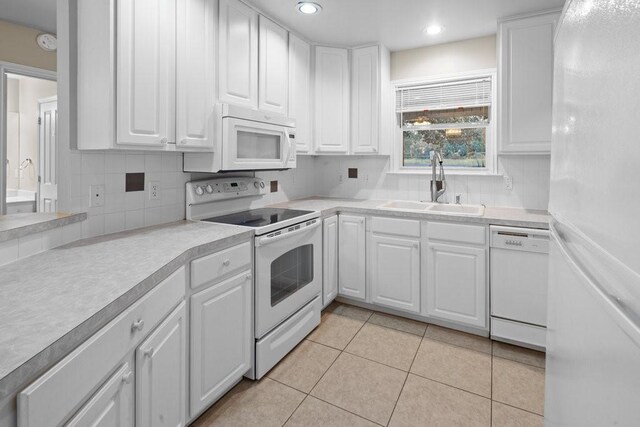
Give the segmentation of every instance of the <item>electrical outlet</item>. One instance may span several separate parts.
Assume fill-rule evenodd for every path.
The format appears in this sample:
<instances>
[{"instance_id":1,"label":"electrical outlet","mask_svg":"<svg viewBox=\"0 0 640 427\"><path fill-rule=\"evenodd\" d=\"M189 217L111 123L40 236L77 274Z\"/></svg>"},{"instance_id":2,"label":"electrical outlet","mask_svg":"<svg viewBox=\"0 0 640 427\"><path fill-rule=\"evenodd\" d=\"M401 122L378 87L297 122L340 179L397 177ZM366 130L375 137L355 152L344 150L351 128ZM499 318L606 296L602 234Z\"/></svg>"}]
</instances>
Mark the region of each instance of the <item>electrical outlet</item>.
<instances>
[{"instance_id":1,"label":"electrical outlet","mask_svg":"<svg viewBox=\"0 0 640 427\"><path fill-rule=\"evenodd\" d=\"M90 207L100 207L104 206L105 193L105 189L104 185L90 185Z\"/></svg>"},{"instance_id":2,"label":"electrical outlet","mask_svg":"<svg viewBox=\"0 0 640 427\"><path fill-rule=\"evenodd\" d=\"M344 179L344 178L342 174L340 174L339 177L339 183L342 184Z\"/></svg>"},{"instance_id":3,"label":"electrical outlet","mask_svg":"<svg viewBox=\"0 0 640 427\"><path fill-rule=\"evenodd\" d=\"M149 200L159 200L160 198L160 182L158 181L150 181L149 184Z\"/></svg>"},{"instance_id":4,"label":"electrical outlet","mask_svg":"<svg viewBox=\"0 0 640 427\"><path fill-rule=\"evenodd\" d=\"M513 178L510 176L504 175L503 178L504 182L504 186L505 190L513 190Z\"/></svg>"}]
</instances>

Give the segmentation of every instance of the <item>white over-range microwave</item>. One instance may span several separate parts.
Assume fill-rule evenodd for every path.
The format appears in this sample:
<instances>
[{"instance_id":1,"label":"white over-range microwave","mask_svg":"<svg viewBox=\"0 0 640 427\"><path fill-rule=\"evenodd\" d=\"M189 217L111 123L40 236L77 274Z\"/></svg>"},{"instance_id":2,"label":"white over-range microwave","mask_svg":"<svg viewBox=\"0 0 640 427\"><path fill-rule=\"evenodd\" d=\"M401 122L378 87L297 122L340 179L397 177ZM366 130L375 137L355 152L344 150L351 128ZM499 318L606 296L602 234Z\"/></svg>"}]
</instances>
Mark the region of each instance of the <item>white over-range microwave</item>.
<instances>
[{"instance_id":1,"label":"white over-range microwave","mask_svg":"<svg viewBox=\"0 0 640 427\"><path fill-rule=\"evenodd\" d=\"M214 129L215 139L213 151L202 153L184 153L184 172L211 172L253 170L276 170L296 168L295 120L285 116L258 111L243 107L226 104L218 104L214 109Z\"/></svg>"}]
</instances>

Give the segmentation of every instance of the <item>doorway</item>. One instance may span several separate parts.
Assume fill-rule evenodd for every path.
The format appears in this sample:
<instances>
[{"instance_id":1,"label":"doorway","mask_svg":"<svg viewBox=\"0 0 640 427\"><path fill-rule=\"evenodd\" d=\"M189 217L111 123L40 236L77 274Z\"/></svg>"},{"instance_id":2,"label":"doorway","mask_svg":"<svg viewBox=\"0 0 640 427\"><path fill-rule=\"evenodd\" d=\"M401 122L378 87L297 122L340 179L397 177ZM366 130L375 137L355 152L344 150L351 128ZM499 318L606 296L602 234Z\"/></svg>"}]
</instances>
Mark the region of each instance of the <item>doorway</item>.
<instances>
[{"instance_id":1,"label":"doorway","mask_svg":"<svg viewBox=\"0 0 640 427\"><path fill-rule=\"evenodd\" d=\"M57 149L57 85L54 73L46 71L7 66L0 66L2 77L2 84L0 88L2 119L2 131L0 135L0 144L5 161L1 165L0 202L1 212L7 214L41 212L55 212L57 207L56 153Z\"/></svg>"}]
</instances>

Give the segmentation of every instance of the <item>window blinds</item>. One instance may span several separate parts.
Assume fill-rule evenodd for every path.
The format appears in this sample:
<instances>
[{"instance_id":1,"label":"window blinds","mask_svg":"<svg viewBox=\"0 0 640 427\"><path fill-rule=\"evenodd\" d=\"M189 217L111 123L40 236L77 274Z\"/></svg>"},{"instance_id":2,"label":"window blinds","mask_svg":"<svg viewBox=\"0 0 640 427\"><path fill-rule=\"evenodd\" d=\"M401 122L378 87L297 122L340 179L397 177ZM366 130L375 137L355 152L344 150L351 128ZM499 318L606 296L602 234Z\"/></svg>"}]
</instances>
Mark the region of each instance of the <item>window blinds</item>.
<instances>
[{"instance_id":1,"label":"window blinds","mask_svg":"<svg viewBox=\"0 0 640 427\"><path fill-rule=\"evenodd\" d=\"M396 88L396 113L406 112L432 110L451 109L461 107L491 106L491 78L481 78L483 79L461 80L441 83L400 87Z\"/></svg>"}]
</instances>

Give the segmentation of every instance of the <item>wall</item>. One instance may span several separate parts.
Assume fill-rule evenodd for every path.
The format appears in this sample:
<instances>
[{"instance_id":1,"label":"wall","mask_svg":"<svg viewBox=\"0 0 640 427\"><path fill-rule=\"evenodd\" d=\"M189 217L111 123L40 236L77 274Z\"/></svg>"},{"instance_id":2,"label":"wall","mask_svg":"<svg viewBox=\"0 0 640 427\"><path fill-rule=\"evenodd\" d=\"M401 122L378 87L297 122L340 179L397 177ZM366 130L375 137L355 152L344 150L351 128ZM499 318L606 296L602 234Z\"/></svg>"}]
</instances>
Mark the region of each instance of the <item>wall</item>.
<instances>
[{"instance_id":1,"label":"wall","mask_svg":"<svg viewBox=\"0 0 640 427\"><path fill-rule=\"evenodd\" d=\"M7 189L19 189L19 181L14 172L15 168L20 164L20 152L19 148L20 140L20 125L19 102L19 79L7 78L7 142L6 157L8 161L6 172L7 184Z\"/></svg>"},{"instance_id":2,"label":"wall","mask_svg":"<svg viewBox=\"0 0 640 427\"><path fill-rule=\"evenodd\" d=\"M50 52L42 50L37 44L36 37L42 31L0 20L0 61L30 66L32 67L55 71L56 69L56 52Z\"/></svg>"},{"instance_id":3,"label":"wall","mask_svg":"<svg viewBox=\"0 0 640 427\"><path fill-rule=\"evenodd\" d=\"M391 79L394 80L418 78L436 75L458 73L496 67L496 35L484 37L395 52L391 53Z\"/></svg>"}]
</instances>

